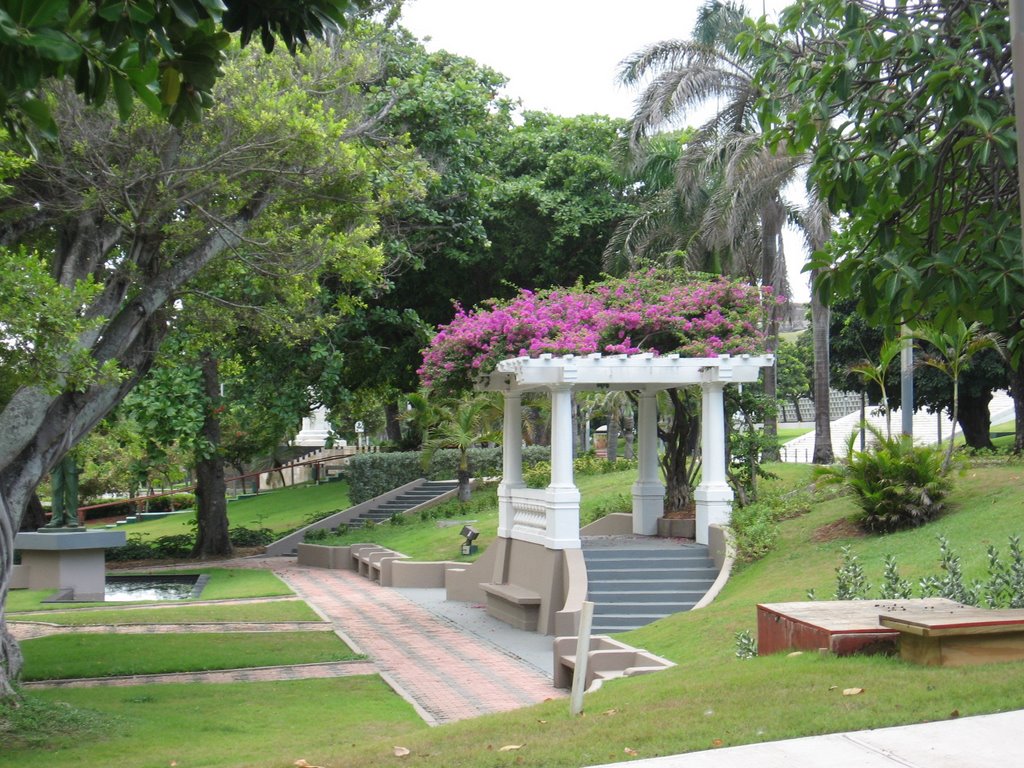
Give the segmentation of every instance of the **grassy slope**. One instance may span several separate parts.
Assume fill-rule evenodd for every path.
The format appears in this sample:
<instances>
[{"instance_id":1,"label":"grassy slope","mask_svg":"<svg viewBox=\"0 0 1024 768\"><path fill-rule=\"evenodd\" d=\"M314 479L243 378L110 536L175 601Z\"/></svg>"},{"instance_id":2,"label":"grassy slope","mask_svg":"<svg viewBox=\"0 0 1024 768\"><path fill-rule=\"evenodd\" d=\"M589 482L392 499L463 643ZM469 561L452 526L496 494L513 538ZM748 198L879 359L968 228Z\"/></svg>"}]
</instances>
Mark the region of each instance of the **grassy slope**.
<instances>
[{"instance_id":1,"label":"grassy slope","mask_svg":"<svg viewBox=\"0 0 1024 768\"><path fill-rule=\"evenodd\" d=\"M832 658L809 654L787 659L784 655L741 661L734 657L734 633L755 628L757 602L801 600L810 586L823 598L831 595L840 546L851 543L877 585L885 552L896 552L907 577L936 572L936 535L943 532L961 553L967 573L982 576L988 540L1004 546L1006 534L1021 531L1018 489L1024 468L1018 466L971 469L958 482L951 512L929 527L884 538L840 538L819 544L812 535L853 512L853 505L845 499L820 504L810 515L784 523L781 547L763 560L740 570L714 605L702 611L678 615L623 636L626 641L677 661L678 667L656 675L612 682L587 698L587 717L572 720L563 700L505 715L479 719L417 736L406 744L420 758L412 762L425 766L485 766L499 763L488 747L526 743L516 754L516 766L568 766L626 759L625 748L637 749L641 757L836 731L931 720L1024 707L1024 691L1018 683L1018 665L997 664L958 669L937 669L912 666L892 658ZM382 760L387 744L368 744L354 757L368 765ZM865 688L860 696L842 696L843 688ZM352 764L327 760L328 765Z\"/></svg>"},{"instance_id":2,"label":"grassy slope","mask_svg":"<svg viewBox=\"0 0 1024 768\"><path fill-rule=\"evenodd\" d=\"M236 500L229 503L228 514L231 526L254 528L265 527L275 531L289 530L304 524L311 515L343 510L350 507L347 484L343 482L332 482L316 486L311 485L272 491L261 492L258 496ZM190 514L181 514L150 521L130 524L119 528L130 534L138 534L145 538L151 538L192 532L193 528L188 523L195 518Z\"/></svg>"}]
</instances>

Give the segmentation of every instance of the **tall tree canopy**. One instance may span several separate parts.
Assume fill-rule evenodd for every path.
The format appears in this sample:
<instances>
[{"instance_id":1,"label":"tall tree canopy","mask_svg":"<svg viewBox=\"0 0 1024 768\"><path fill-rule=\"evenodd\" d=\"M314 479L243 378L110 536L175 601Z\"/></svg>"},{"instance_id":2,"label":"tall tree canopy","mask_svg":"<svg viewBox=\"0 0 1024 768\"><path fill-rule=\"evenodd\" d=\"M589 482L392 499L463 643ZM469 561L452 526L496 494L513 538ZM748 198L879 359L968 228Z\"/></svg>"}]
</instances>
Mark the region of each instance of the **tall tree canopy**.
<instances>
[{"instance_id":1,"label":"tall tree canopy","mask_svg":"<svg viewBox=\"0 0 1024 768\"><path fill-rule=\"evenodd\" d=\"M842 234L815 256L812 265L820 271L816 289L825 294L858 298L858 309L876 324L895 324L925 315L944 327L961 319L980 322L1008 338L1017 413L1017 449L1024 447L1024 268L1022 260L1008 9L1006 0L953 0L946 2L885 3L874 0L798 0L783 13L778 28L763 26L749 41L762 60L761 76L788 78L790 92L804 96L797 107L785 105L776 94L766 93L758 108L773 141L791 151L812 153L811 175L836 211L843 211Z\"/></svg>"},{"instance_id":2,"label":"tall tree canopy","mask_svg":"<svg viewBox=\"0 0 1024 768\"><path fill-rule=\"evenodd\" d=\"M212 104L214 84L221 75L231 32L239 32L243 48L255 34L268 54L279 38L292 53L311 39L344 29L352 12L370 7L372 0L296 0L284 4L273 0L134 0L127 2L88 0L9 0L0 9L0 115L10 133L31 140L35 130L52 139L57 128L46 93L49 79L72 79L76 91L86 102L100 105L112 94L122 117L128 117L137 98L153 112L167 116L175 124L198 119L203 109Z\"/></svg>"},{"instance_id":3,"label":"tall tree canopy","mask_svg":"<svg viewBox=\"0 0 1024 768\"><path fill-rule=\"evenodd\" d=\"M0 410L0 601L6 596L13 554L13 537L30 494L48 469L119 402L153 363L161 342L190 306L187 292L217 285L199 279L214 270L222 277L233 268L268 277L334 268L355 284L371 282L383 259L373 241L379 209L387 204L371 171L380 154L355 141L345 118L351 114L350 89L363 58L337 46L319 48L295 61L285 54L262 58L249 51L241 52L221 82L203 123L175 128L159 117L140 111L124 122L109 110L89 108L65 85L54 85L59 142L42 146L39 158L8 180L9 194L0 200L0 245L48 267L35 278L54 292L88 291L71 313L86 325L76 330L65 317L55 318L53 366L14 383ZM8 692L8 674L17 672L17 652L4 631L0 668L0 691ZM400 166L406 153L399 142L390 150ZM14 277L0 274L0 288ZM383 187L388 195L399 195L396 187Z\"/></svg>"}]
</instances>

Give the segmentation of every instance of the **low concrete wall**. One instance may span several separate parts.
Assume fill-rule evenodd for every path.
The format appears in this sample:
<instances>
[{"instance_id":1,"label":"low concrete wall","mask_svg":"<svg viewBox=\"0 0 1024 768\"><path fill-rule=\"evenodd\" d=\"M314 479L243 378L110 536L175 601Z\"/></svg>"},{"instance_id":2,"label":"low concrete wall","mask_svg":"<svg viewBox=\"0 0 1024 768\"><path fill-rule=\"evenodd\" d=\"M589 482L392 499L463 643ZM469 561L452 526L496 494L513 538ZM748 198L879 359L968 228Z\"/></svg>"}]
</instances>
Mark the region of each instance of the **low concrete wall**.
<instances>
[{"instance_id":1,"label":"low concrete wall","mask_svg":"<svg viewBox=\"0 0 1024 768\"><path fill-rule=\"evenodd\" d=\"M354 570L352 563L351 550L350 546L330 546L301 543L297 545L298 564L328 569Z\"/></svg>"},{"instance_id":2,"label":"low concrete wall","mask_svg":"<svg viewBox=\"0 0 1024 768\"><path fill-rule=\"evenodd\" d=\"M497 539L481 555L475 562L471 563L453 565L446 569L445 576L446 599L453 601L481 603L485 602L486 595L480 587L480 583L489 582L493 574L498 552Z\"/></svg>"},{"instance_id":3,"label":"low concrete wall","mask_svg":"<svg viewBox=\"0 0 1024 768\"><path fill-rule=\"evenodd\" d=\"M391 565L390 572L390 586L408 588L439 588L445 587L447 568L460 565L451 561L419 562L406 559L394 561Z\"/></svg>"},{"instance_id":4,"label":"low concrete wall","mask_svg":"<svg viewBox=\"0 0 1024 768\"><path fill-rule=\"evenodd\" d=\"M28 566L22 565L14 565L11 577L10 589L27 589L29 581L29 570Z\"/></svg>"},{"instance_id":5,"label":"low concrete wall","mask_svg":"<svg viewBox=\"0 0 1024 768\"><path fill-rule=\"evenodd\" d=\"M676 663L642 649L638 649L604 635L591 636L587 656L587 676L584 688L591 689L605 680L651 673L673 667ZM579 639L573 636L555 638L554 643L554 665L553 674L555 687L564 688L571 687L575 666Z\"/></svg>"},{"instance_id":6,"label":"low concrete wall","mask_svg":"<svg viewBox=\"0 0 1024 768\"><path fill-rule=\"evenodd\" d=\"M554 634L559 636L566 635L574 635L578 632L580 611L583 603L586 599L589 585L587 572L582 550L566 550L563 566L563 580L566 587L566 597L561 609L556 613L554 623Z\"/></svg>"},{"instance_id":7,"label":"low concrete wall","mask_svg":"<svg viewBox=\"0 0 1024 768\"><path fill-rule=\"evenodd\" d=\"M701 609L712 603L727 583L735 562L735 550L730 529L724 526L712 525L709 529L709 549L712 559L719 570L716 580L702 598L695 604L691 610Z\"/></svg>"}]
</instances>

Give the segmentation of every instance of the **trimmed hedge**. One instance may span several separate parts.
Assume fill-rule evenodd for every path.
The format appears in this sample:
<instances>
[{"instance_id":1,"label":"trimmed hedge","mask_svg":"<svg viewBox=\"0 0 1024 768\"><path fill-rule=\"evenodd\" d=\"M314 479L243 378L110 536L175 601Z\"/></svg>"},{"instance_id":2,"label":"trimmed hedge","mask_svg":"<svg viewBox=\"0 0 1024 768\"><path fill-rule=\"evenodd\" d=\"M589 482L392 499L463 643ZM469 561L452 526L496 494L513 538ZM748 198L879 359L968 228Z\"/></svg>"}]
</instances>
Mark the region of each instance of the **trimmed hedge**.
<instances>
[{"instance_id":1,"label":"trimmed hedge","mask_svg":"<svg viewBox=\"0 0 1024 768\"><path fill-rule=\"evenodd\" d=\"M350 500L353 505L366 501L422 477L432 480L447 480L456 478L459 459L459 450L450 449L435 451L428 469L423 468L421 452L381 453L358 454L350 459L346 467L346 478L348 482ZM475 477L500 476L502 472L502 453L500 447L470 449L469 454L470 472ZM546 446L529 446L523 449L523 467L528 467L538 462L550 460L550 449Z\"/></svg>"}]
</instances>

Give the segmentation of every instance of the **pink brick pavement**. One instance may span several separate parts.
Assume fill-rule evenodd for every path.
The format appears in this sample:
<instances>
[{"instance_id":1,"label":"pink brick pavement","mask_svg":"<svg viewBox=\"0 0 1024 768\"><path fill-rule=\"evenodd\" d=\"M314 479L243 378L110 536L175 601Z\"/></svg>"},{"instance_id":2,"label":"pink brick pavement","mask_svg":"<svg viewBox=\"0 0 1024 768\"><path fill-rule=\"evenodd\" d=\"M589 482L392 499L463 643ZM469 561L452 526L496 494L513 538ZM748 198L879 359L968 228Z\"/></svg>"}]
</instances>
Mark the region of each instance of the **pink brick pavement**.
<instances>
[{"instance_id":1,"label":"pink brick pavement","mask_svg":"<svg viewBox=\"0 0 1024 768\"><path fill-rule=\"evenodd\" d=\"M382 674L411 702L429 723L436 724L519 708L565 694L553 687L551 679L500 649L464 632L440 619L393 590L382 587L350 571L329 570L279 565L273 569L304 599L322 613L345 636L373 661Z\"/></svg>"}]
</instances>

